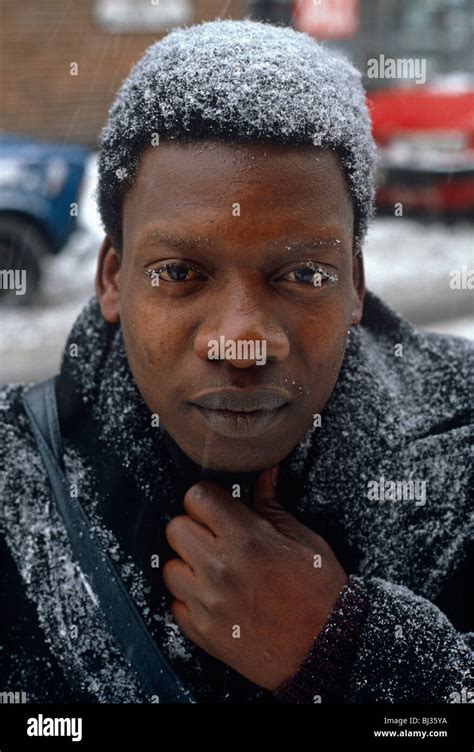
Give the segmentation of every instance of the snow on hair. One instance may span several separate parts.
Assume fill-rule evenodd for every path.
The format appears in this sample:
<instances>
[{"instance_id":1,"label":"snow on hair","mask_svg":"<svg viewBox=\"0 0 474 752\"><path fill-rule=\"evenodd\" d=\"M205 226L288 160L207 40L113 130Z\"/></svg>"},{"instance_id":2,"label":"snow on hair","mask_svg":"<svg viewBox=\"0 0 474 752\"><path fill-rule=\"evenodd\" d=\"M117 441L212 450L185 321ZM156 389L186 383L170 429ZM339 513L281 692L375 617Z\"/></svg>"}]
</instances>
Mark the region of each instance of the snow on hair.
<instances>
[{"instance_id":1,"label":"snow on hair","mask_svg":"<svg viewBox=\"0 0 474 752\"><path fill-rule=\"evenodd\" d=\"M122 248L121 219L123 197L133 182L143 149L153 143L153 137L186 141L212 138L236 141L274 141L282 143L308 143L337 150L353 201L355 220L355 248L361 247L373 206L373 178L375 151L360 73L346 60L325 48L308 35L290 28L244 19L211 21L188 27L179 27L148 48L122 84L111 107L100 137L98 202L105 229L115 246Z\"/></svg>"}]
</instances>

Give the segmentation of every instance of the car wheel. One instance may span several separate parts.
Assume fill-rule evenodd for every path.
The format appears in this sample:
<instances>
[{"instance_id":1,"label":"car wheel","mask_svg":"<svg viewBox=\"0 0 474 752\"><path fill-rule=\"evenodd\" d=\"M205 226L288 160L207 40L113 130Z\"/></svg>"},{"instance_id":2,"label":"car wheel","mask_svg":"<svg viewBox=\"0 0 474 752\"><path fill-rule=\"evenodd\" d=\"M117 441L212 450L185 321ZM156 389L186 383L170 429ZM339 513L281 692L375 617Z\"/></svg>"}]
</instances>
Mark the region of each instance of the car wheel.
<instances>
[{"instance_id":1,"label":"car wheel","mask_svg":"<svg viewBox=\"0 0 474 752\"><path fill-rule=\"evenodd\" d=\"M37 296L41 275L41 260L49 251L48 245L43 235L33 224L16 216L0 215L0 305L19 306L31 305Z\"/></svg>"}]
</instances>

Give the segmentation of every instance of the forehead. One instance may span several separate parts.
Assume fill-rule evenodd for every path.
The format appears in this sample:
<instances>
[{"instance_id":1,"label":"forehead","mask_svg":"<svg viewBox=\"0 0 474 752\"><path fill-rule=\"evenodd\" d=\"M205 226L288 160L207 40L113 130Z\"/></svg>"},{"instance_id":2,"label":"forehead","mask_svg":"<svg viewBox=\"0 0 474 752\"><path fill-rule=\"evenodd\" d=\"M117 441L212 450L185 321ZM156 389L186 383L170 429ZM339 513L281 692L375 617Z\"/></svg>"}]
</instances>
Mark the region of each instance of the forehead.
<instances>
[{"instance_id":1,"label":"forehead","mask_svg":"<svg viewBox=\"0 0 474 752\"><path fill-rule=\"evenodd\" d=\"M293 235L303 227L305 234L319 231L326 226L347 233L351 238L353 217L352 204L336 152L307 144L301 145L250 143L225 143L218 141L204 141L177 144L160 140L160 146L147 148L142 155L134 184L125 197L123 209L124 244L134 243L143 232L154 227L180 224L192 234L205 228L219 234L225 232L251 232L270 237L289 232Z\"/></svg>"}]
</instances>

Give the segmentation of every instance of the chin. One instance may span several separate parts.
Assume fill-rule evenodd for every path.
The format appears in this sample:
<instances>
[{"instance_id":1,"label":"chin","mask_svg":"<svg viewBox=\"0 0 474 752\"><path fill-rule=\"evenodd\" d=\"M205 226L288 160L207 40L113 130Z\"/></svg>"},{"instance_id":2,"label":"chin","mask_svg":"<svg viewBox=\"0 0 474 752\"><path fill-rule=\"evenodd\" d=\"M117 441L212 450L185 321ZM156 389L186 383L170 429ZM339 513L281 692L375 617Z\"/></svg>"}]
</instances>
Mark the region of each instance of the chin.
<instances>
[{"instance_id":1,"label":"chin","mask_svg":"<svg viewBox=\"0 0 474 752\"><path fill-rule=\"evenodd\" d=\"M214 431L203 431L189 422L175 431L178 421L174 421L173 430L168 429L166 424L162 420L162 426L168 433L184 454L197 465L215 472L242 473L257 472L271 467L281 462L290 452L294 444L288 444L288 430L266 431L257 436L249 436L236 438L223 435Z\"/></svg>"},{"instance_id":2,"label":"chin","mask_svg":"<svg viewBox=\"0 0 474 752\"><path fill-rule=\"evenodd\" d=\"M191 449L182 445L181 448L193 462L210 470L218 472L242 473L260 471L276 464L281 461L282 457L274 454L266 459L264 453L258 449L250 454L247 447L247 452L243 448L229 448L229 451L222 451L222 443L220 448L220 452L216 441L216 446L212 448L208 446L208 451ZM221 438L221 442L226 440Z\"/></svg>"},{"instance_id":3,"label":"chin","mask_svg":"<svg viewBox=\"0 0 474 752\"><path fill-rule=\"evenodd\" d=\"M257 458L253 464L245 464L243 465L241 461L237 460L218 461L214 462L208 459L205 463L206 468L218 472L241 473L260 471L272 465L269 464L262 467L262 460Z\"/></svg>"}]
</instances>

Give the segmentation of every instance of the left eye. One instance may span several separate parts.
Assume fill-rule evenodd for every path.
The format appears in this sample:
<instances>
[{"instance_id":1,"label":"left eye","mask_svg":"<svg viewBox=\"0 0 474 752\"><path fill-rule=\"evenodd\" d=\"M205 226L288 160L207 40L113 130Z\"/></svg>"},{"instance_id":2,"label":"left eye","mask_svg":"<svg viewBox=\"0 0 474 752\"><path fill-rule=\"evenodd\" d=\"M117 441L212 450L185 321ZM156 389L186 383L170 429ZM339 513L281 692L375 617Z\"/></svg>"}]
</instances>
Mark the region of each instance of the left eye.
<instances>
[{"instance_id":1,"label":"left eye","mask_svg":"<svg viewBox=\"0 0 474 752\"><path fill-rule=\"evenodd\" d=\"M309 286L320 287L327 282L336 282L338 277L334 274L330 274L322 268L313 265L307 264L296 268L287 273L283 278L291 282L295 282Z\"/></svg>"}]
</instances>

